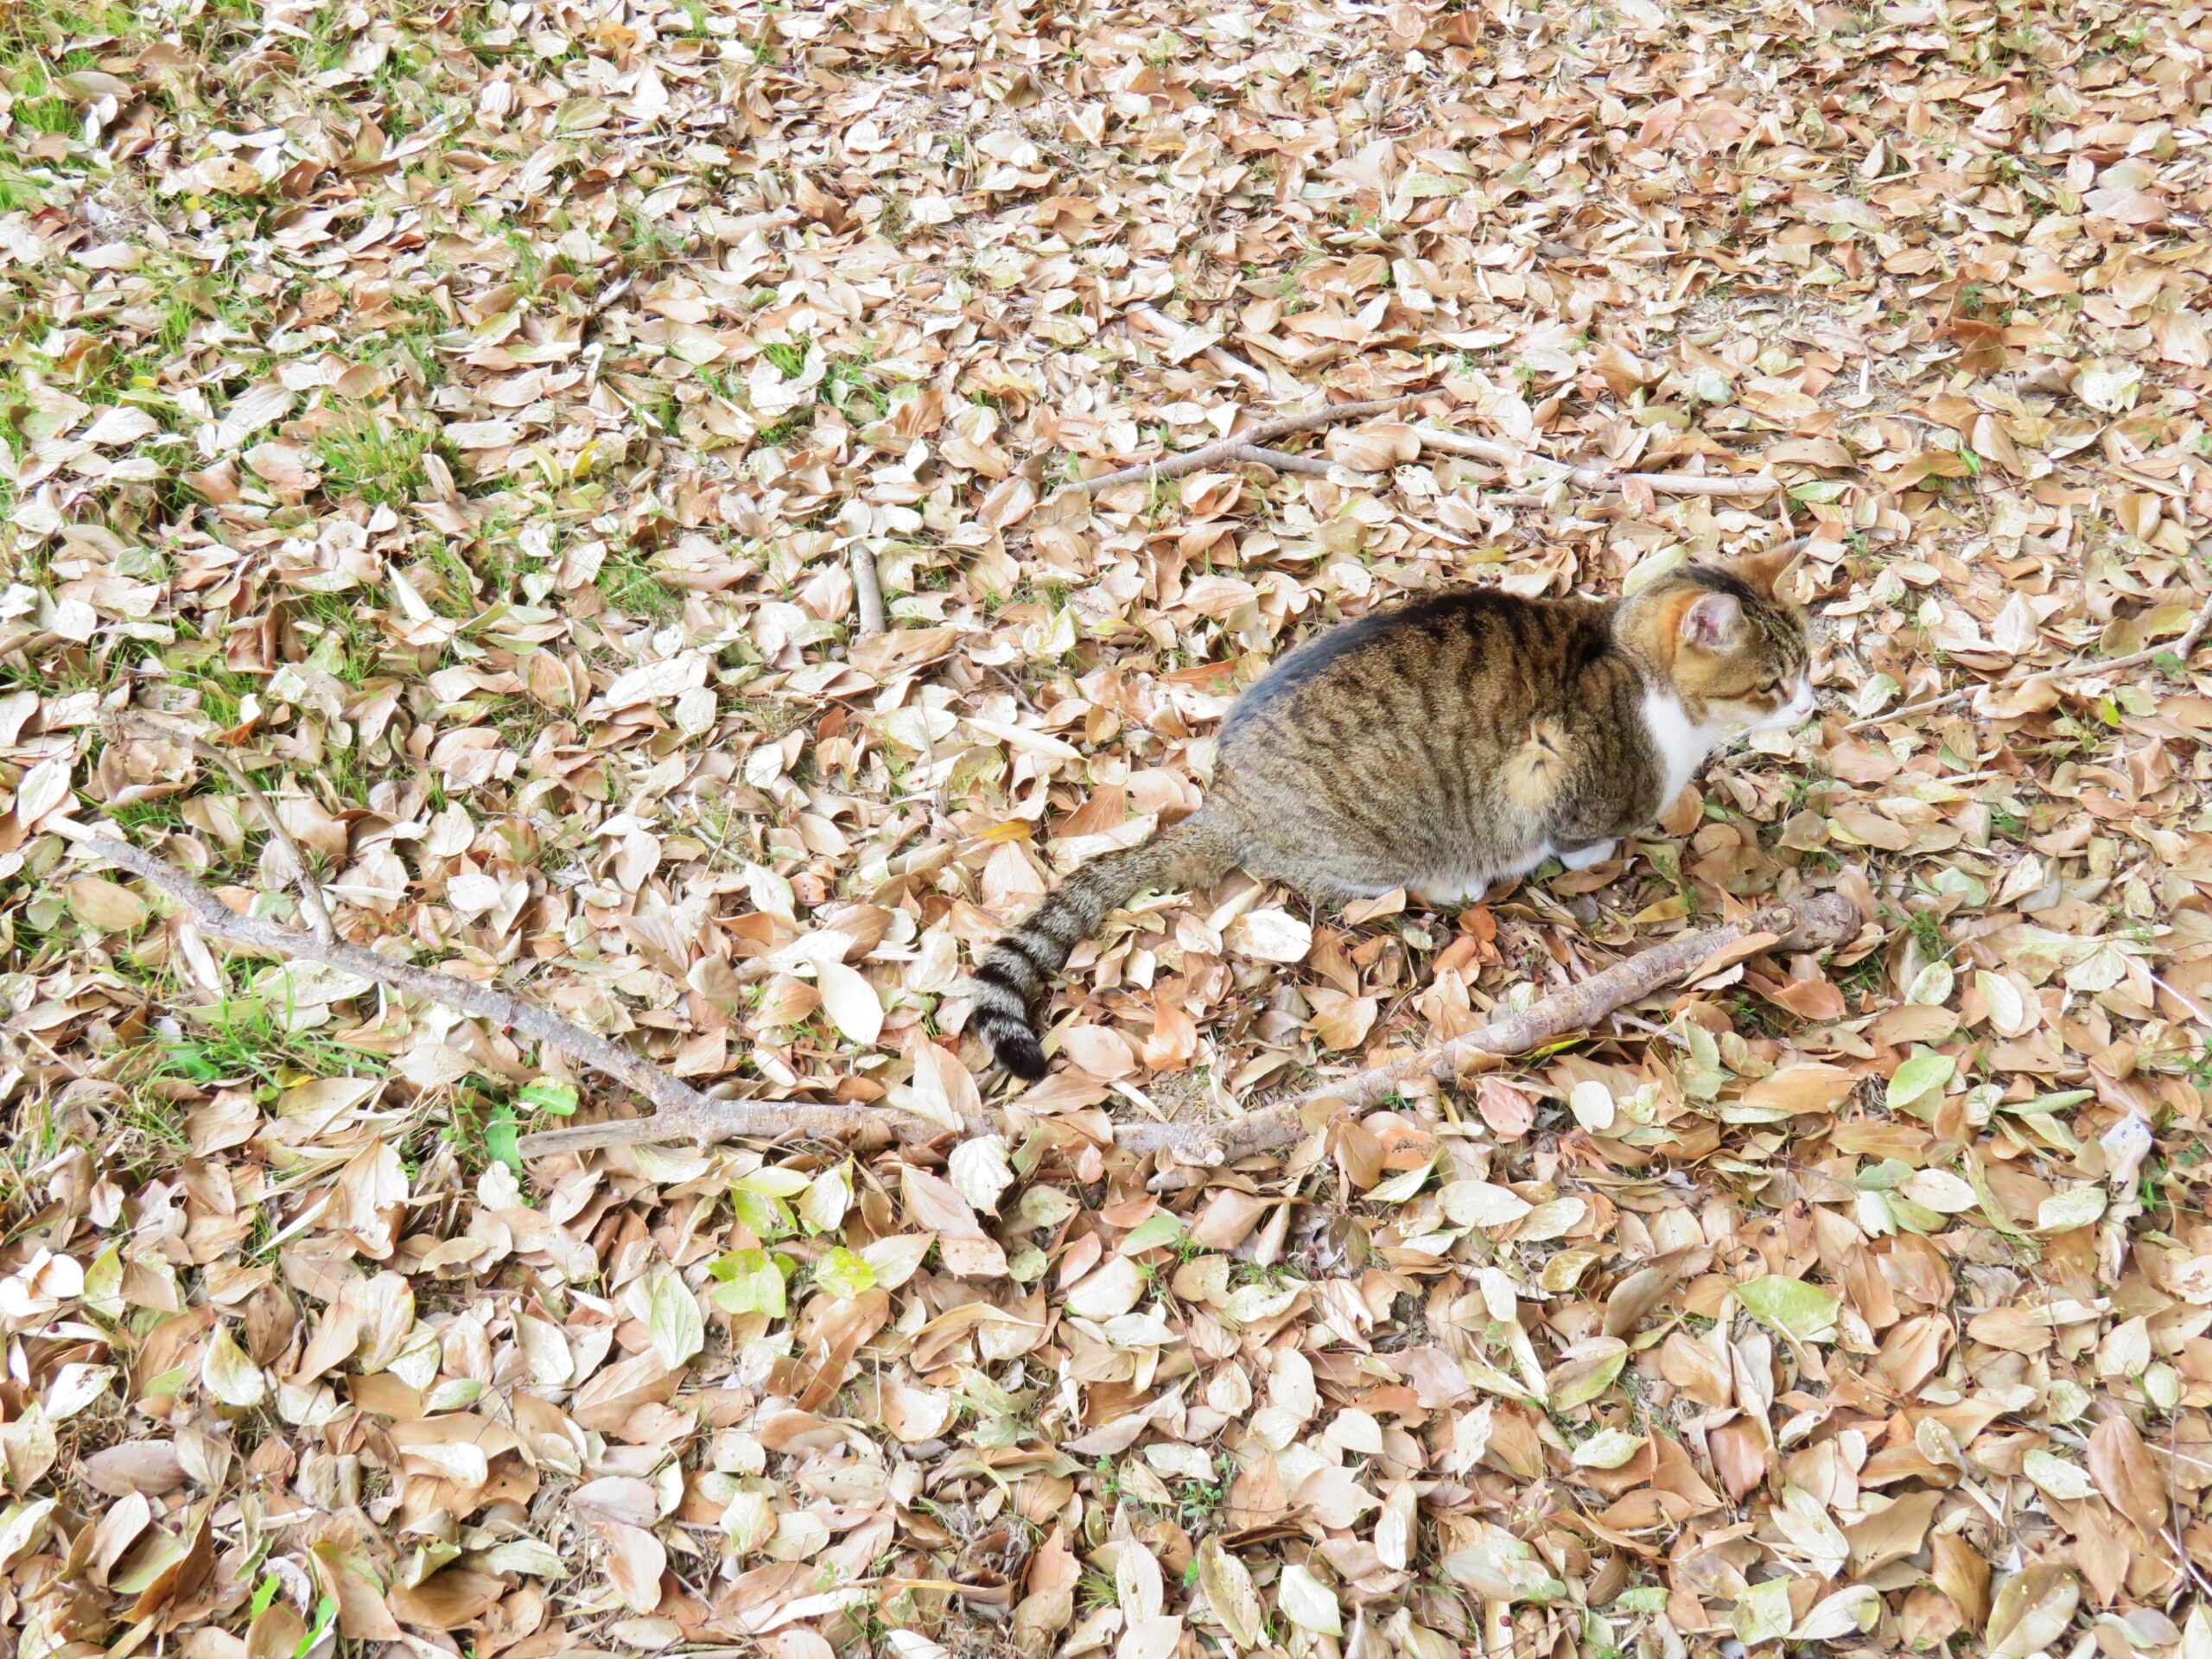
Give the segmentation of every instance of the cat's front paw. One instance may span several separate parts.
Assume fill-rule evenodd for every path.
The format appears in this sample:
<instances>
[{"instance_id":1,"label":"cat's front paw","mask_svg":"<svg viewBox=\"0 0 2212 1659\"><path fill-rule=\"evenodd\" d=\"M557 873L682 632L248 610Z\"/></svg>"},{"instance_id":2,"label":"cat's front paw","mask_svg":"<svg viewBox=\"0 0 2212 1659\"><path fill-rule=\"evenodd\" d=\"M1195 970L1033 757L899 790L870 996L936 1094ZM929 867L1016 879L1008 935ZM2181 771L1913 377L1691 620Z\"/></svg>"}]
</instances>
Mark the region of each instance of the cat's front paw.
<instances>
[{"instance_id":1,"label":"cat's front paw","mask_svg":"<svg viewBox=\"0 0 2212 1659\"><path fill-rule=\"evenodd\" d=\"M1555 855L1565 869L1571 871L1581 871L1612 858L1618 845L1618 839L1608 839L1578 849L1560 852Z\"/></svg>"}]
</instances>

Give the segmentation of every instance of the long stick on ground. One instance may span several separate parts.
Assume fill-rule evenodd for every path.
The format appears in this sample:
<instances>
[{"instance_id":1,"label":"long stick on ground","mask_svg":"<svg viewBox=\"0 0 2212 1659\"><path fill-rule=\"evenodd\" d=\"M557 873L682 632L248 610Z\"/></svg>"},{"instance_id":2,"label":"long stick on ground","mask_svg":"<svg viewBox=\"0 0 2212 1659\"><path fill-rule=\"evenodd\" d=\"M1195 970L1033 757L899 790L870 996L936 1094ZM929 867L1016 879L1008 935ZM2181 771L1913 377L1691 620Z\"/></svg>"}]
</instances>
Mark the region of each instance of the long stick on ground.
<instances>
[{"instance_id":1,"label":"long stick on ground","mask_svg":"<svg viewBox=\"0 0 2212 1659\"><path fill-rule=\"evenodd\" d=\"M1123 483L1173 479L1217 464L1244 458L1238 452L1264 445L1273 439L1397 410L1418 393L1409 392L1394 397L1332 405L1266 422L1224 440L1182 454L1119 469L1094 478L1072 480L1054 492L1055 496L1078 490L1093 493Z\"/></svg>"},{"instance_id":2,"label":"long stick on ground","mask_svg":"<svg viewBox=\"0 0 2212 1659\"><path fill-rule=\"evenodd\" d=\"M146 711L137 711L111 723L127 737L136 735L181 742L222 770L236 789L251 800L291 867L290 878L298 893L302 915L318 938L328 942L336 937L327 908L304 855L271 802L233 753L212 742L181 724L156 718Z\"/></svg>"},{"instance_id":3,"label":"long stick on ground","mask_svg":"<svg viewBox=\"0 0 2212 1659\"><path fill-rule=\"evenodd\" d=\"M2190 658L2212 623L2212 598L2209 598L2196 614L2186 632L2175 642L2143 650L2114 659L2082 659L2030 677L2021 685L2040 679L2061 681L2093 675L2107 675L2172 654L2186 669ZM1979 687L1961 687L1943 694L1850 723L1842 728L1847 734L1873 728L1963 702Z\"/></svg>"},{"instance_id":4,"label":"long stick on ground","mask_svg":"<svg viewBox=\"0 0 2212 1659\"><path fill-rule=\"evenodd\" d=\"M1216 465L1256 463L1285 472L1327 477L1337 469L1321 457L1296 455L1268 447L1269 440L1395 411L1416 392L1395 398L1340 404L1268 423L1198 449L1063 485L1054 496L1079 489L1093 493L1128 482L1170 480ZM1635 484L1658 494L1725 499L1751 499L1767 496L1782 486L1770 475L1715 476L1649 473L1617 473L1600 467L1574 467L1501 442L1421 425L1412 429L1424 448L1509 467L1539 471L1539 483L1559 479L1582 489L1605 490Z\"/></svg>"},{"instance_id":5,"label":"long stick on ground","mask_svg":"<svg viewBox=\"0 0 2212 1659\"><path fill-rule=\"evenodd\" d=\"M1504 443L1418 425L1413 429L1424 448L1517 469L1534 467L1546 469L1582 489L1605 489L1632 483L1645 486L1655 493L1716 498L1762 498L1780 487L1778 480L1768 475L1713 476L1647 473L1618 473L1598 467L1574 467Z\"/></svg>"},{"instance_id":6,"label":"long stick on ground","mask_svg":"<svg viewBox=\"0 0 2212 1659\"><path fill-rule=\"evenodd\" d=\"M90 855L138 875L177 902L206 934L285 959L321 963L517 1032L637 1091L657 1108L650 1117L541 1132L520 1137L525 1156L645 1141L709 1141L742 1136L851 1138L864 1145L934 1141L950 1132L941 1124L899 1111L833 1104L726 1101L705 1095L643 1057L533 1004L485 985L385 957L364 948L234 912L206 887L151 853L65 819L48 819L45 825Z\"/></svg>"},{"instance_id":7,"label":"long stick on ground","mask_svg":"<svg viewBox=\"0 0 2212 1659\"><path fill-rule=\"evenodd\" d=\"M1325 1084L1225 1123L1144 1123L1116 1127L1116 1144L1140 1154L1158 1153L1185 1164L1212 1166L1292 1145L1308 1132L1308 1115L1322 1119L1372 1106L1414 1078L1427 1077L1446 1081L1468 1070L1535 1049L1565 1034L1586 1028L1610 1012L1650 993L1764 934L1774 947L1805 950L1839 944L1856 936L1860 920L1855 906L1838 893L1822 893L1761 909L1737 923L1687 934L1641 952L1562 992L1541 999L1524 1012L1504 1016L1458 1038ZM1169 1168L1154 1185L1172 1186L1187 1183Z\"/></svg>"},{"instance_id":8,"label":"long stick on ground","mask_svg":"<svg viewBox=\"0 0 2212 1659\"><path fill-rule=\"evenodd\" d=\"M649 1116L538 1132L520 1137L520 1150L531 1157L616 1145L753 1137L847 1138L862 1145L932 1141L950 1132L944 1125L906 1112L837 1104L726 1101L705 1095L648 1059L550 1012L488 986L385 957L358 945L234 912L212 891L155 855L62 817L45 824L87 855L135 874L171 897L207 935L287 961L315 961L516 1032L637 1091L657 1109ZM1309 1114L1363 1110L1417 1076L1447 1078L1502 1058L1528 1052L1599 1018L1732 950L1762 944L1804 950L1842 942L1858 930L1857 909L1839 894L1820 894L1758 911L1738 923L1690 934L1649 949L1575 986L1448 1042L1314 1089L1226 1124L1136 1124L1116 1130L1116 1143L1139 1154L1163 1154L1184 1164L1209 1166L1293 1145L1305 1132ZM1185 1178L1169 1169L1155 1185L1185 1185Z\"/></svg>"}]
</instances>

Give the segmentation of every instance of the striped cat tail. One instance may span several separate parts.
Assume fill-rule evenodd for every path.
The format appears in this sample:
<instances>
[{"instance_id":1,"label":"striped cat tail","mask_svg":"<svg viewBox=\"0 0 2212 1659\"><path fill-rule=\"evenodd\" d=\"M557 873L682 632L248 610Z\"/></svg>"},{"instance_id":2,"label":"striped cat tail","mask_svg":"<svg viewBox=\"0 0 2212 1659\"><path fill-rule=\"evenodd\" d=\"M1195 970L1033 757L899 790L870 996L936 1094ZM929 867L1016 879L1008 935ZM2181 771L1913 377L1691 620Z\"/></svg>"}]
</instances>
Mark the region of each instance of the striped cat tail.
<instances>
[{"instance_id":1,"label":"striped cat tail","mask_svg":"<svg viewBox=\"0 0 2212 1659\"><path fill-rule=\"evenodd\" d=\"M1020 925L1004 934L988 953L970 980L974 1027L998 1063L1020 1079L1033 1081L1045 1076L1048 1062L1027 1011L1058 974L1079 944L1096 931L1111 911L1146 890L1209 884L1236 866L1238 850L1200 815L1160 832L1140 845L1091 860L1055 889Z\"/></svg>"}]
</instances>

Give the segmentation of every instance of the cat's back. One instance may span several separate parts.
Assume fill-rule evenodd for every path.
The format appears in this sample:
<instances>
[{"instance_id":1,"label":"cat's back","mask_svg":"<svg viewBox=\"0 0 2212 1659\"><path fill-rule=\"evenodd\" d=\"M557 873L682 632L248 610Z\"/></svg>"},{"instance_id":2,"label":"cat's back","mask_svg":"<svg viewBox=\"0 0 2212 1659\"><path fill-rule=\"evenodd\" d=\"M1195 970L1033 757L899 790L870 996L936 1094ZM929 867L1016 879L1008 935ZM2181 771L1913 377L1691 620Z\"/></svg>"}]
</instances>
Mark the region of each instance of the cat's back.
<instances>
[{"instance_id":1,"label":"cat's back","mask_svg":"<svg viewBox=\"0 0 2212 1659\"><path fill-rule=\"evenodd\" d=\"M1223 730L1225 744L1287 728L1318 725L1339 737L1368 722L1516 722L1555 705L1562 688L1574 683L1595 660L1611 654L1610 604L1584 600L1530 600L1491 588L1453 588L1389 607L1327 629L1282 657L1232 705Z\"/></svg>"}]
</instances>

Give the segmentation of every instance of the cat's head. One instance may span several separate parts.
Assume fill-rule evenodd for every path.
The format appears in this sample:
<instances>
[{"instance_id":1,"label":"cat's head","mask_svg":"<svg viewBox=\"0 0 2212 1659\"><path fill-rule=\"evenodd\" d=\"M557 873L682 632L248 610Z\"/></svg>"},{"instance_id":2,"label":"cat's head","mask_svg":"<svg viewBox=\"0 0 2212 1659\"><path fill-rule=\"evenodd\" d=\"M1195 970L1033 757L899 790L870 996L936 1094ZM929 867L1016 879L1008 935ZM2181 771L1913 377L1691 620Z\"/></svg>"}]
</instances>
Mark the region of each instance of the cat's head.
<instances>
[{"instance_id":1,"label":"cat's head","mask_svg":"<svg viewBox=\"0 0 2212 1659\"><path fill-rule=\"evenodd\" d=\"M1808 649L1803 619L1776 590L1797 558L1793 549L1716 564L1687 564L1658 578L1637 594L1622 617L1645 659L1667 677L1693 722L1737 735L1758 730L1793 728L1813 712L1815 702L1808 672Z\"/></svg>"}]
</instances>

